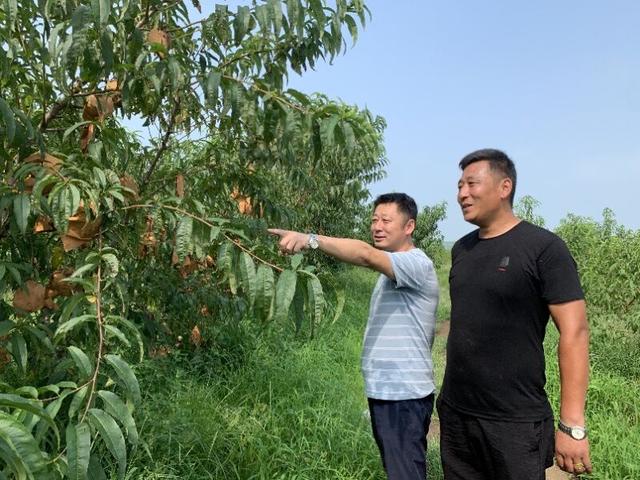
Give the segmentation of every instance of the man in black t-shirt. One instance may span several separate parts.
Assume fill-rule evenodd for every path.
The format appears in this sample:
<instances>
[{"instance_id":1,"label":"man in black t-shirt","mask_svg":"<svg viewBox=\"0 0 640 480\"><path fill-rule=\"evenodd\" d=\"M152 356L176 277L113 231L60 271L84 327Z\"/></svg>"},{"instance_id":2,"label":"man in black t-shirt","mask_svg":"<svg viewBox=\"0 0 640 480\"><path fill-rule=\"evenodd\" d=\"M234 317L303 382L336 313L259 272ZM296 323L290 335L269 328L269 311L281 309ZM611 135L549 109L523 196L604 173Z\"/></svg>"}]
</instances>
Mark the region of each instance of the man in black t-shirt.
<instances>
[{"instance_id":1,"label":"man in black t-shirt","mask_svg":"<svg viewBox=\"0 0 640 480\"><path fill-rule=\"evenodd\" d=\"M447 347L447 364L438 406L441 425L441 456L446 480L496 480L545 479L545 468L552 466L554 453L559 467L568 472L579 474L591 471L584 410L588 380L588 349L589 335L584 298L575 263L564 242L553 233L516 218L512 209L516 183L515 165L502 151L488 149L470 153L460 163L462 174L458 186L458 200L465 220L480 227L457 241L452 250L452 265L450 274L451 324ZM561 399L558 431L554 433L553 415L544 388L546 380L543 342L549 315L560 332L558 351L561 383Z\"/></svg>"}]
</instances>

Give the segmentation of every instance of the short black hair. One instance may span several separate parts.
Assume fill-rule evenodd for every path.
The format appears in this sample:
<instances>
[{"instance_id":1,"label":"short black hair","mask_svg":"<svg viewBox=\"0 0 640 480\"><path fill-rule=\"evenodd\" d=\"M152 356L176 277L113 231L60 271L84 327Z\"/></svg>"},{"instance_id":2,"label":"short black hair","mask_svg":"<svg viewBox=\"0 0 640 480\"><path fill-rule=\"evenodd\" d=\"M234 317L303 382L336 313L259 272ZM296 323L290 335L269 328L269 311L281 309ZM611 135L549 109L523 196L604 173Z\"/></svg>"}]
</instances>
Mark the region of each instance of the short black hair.
<instances>
[{"instance_id":1,"label":"short black hair","mask_svg":"<svg viewBox=\"0 0 640 480\"><path fill-rule=\"evenodd\" d=\"M464 170L470 164L480 161L489 161L490 169L494 172L500 173L511 180L512 184L512 190L509 198L511 206L513 206L515 196L517 177L516 167L513 161L509 158L507 154L500 150L494 149L479 149L465 156L459 163L460 170Z\"/></svg>"},{"instance_id":2,"label":"short black hair","mask_svg":"<svg viewBox=\"0 0 640 480\"><path fill-rule=\"evenodd\" d=\"M417 215L418 211L416 203L414 199L405 193L387 193L378 196L374 202L374 209L381 204L395 203L397 206L399 211L404 214L410 219L417 220Z\"/></svg>"}]
</instances>

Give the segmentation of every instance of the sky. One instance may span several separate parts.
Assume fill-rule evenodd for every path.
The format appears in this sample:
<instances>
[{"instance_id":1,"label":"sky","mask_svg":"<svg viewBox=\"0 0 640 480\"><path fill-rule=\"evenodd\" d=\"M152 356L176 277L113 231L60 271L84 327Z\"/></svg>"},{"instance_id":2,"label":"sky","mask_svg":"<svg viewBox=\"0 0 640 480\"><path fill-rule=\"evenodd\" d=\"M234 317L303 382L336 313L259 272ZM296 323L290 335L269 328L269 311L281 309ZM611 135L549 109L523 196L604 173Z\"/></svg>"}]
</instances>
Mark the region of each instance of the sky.
<instances>
[{"instance_id":1,"label":"sky","mask_svg":"<svg viewBox=\"0 0 640 480\"><path fill-rule=\"evenodd\" d=\"M292 73L289 86L309 93L319 91L350 104L358 105L386 119L385 143L388 160L386 179L371 186L373 196L390 191L404 191L415 198L420 208L445 200L448 205L447 219L440 226L446 240L455 240L475 227L463 221L456 199L459 160L474 149L490 147L504 150L515 162L518 172L516 199L528 194L541 202L537 211L552 229L569 213L601 220L603 208L612 208L619 223L633 229L640 229L640 218L631 195L640 178L640 3L636 0L491 1L467 0L418 1L364 0L373 15L354 46L330 65L324 63L300 77Z\"/></svg>"},{"instance_id":2,"label":"sky","mask_svg":"<svg viewBox=\"0 0 640 480\"><path fill-rule=\"evenodd\" d=\"M514 160L518 173L516 200L527 194L541 203L536 211L553 230L569 213L601 220L603 208L612 208L619 223L635 230L640 229L640 218L631 194L640 177L640 0L517 0L364 0L372 15L354 45L330 64L321 62L300 77L292 71L288 86L308 93L319 92L383 116L388 124L384 134L387 160L387 178L370 186L372 195L401 190L416 198L419 208L447 201L447 218L439 225L446 241L453 241L475 228L464 221L456 201L459 159L478 148L499 148ZM210 14L216 1L202 0L202 14L191 9L192 21ZM232 11L249 0L227 1Z\"/></svg>"}]
</instances>

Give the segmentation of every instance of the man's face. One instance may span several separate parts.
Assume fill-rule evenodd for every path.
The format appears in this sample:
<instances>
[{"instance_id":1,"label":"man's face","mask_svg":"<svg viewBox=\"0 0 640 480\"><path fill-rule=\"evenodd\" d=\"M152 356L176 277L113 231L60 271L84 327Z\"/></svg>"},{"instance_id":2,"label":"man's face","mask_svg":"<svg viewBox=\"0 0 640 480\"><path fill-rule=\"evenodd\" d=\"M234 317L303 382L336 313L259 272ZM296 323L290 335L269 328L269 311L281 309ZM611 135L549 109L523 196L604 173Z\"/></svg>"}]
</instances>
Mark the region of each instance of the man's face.
<instances>
[{"instance_id":1,"label":"man's face","mask_svg":"<svg viewBox=\"0 0 640 480\"><path fill-rule=\"evenodd\" d=\"M415 226L415 222L411 219L407 219L407 216L399 211L396 203L386 203L380 204L376 207L372 216L371 227L371 233L375 247L387 251L393 252L405 248L410 242L410 238Z\"/></svg>"},{"instance_id":2,"label":"man's face","mask_svg":"<svg viewBox=\"0 0 640 480\"><path fill-rule=\"evenodd\" d=\"M486 227L490 224L502 207L504 200L508 201L508 196L510 192L510 180L506 178L500 178L498 174L493 172L488 161L477 161L467 166L463 171L458 184L458 192L457 199L460 206L465 220L480 227Z\"/></svg>"}]
</instances>

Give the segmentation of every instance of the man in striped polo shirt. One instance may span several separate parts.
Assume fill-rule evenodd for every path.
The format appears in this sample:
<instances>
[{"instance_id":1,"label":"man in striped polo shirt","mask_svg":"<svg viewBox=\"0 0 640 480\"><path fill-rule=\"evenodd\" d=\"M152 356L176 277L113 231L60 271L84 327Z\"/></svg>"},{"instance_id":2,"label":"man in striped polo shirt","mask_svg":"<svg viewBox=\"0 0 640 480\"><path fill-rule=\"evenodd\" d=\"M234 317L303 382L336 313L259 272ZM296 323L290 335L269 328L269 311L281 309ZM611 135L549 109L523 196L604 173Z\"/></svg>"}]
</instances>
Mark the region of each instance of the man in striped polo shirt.
<instances>
[{"instance_id":1,"label":"man in striped polo shirt","mask_svg":"<svg viewBox=\"0 0 640 480\"><path fill-rule=\"evenodd\" d=\"M374 247L360 240L339 238L269 228L269 232L280 237L279 248L286 253L295 253L307 248L316 249L347 263L368 267L381 273L372 294L362 356L362 366L374 437L379 448L385 470L389 480L426 479L426 437L432 412L435 387L431 354L439 293L436 273L432 262L424 252L414 246L412 236L416 225L417 207L413 199L402 192L380 195L375 201L371 224L371 231Z\"/></svg>"}]
</instances>

